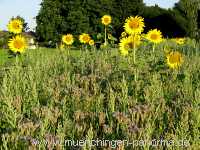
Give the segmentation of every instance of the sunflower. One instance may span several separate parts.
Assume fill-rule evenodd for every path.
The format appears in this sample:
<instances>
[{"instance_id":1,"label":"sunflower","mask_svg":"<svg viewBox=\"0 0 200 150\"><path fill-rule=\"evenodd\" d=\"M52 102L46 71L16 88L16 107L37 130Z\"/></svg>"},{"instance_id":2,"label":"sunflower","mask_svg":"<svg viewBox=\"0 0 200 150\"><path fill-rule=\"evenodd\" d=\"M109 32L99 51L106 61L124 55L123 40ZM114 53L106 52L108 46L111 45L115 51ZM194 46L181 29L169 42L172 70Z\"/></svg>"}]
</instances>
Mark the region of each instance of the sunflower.
<instances>
[{"instance_id":1,"label":"sunflower","mask_svg":"<svg viewBox=\"0 0 200 150\"><path fill-rule=\"evenodd\" d=\"M63 43L65 43L67 45L72 45L74 41L73 36L72 34L66 34L68 35L63 35L62 38Z\"/></svg>"},{"instance_id":2,"label":"sunflower","mask_svg":"<svg viewBox=\"0 0 200 150\"><path fill-rule=\"evenodd\" d=\"M185 38L176 38L174 39L177 44L179 45L183 45L185 42Z\"/></svg>"},{"instance_id":3,"label":"sunflower","mask_svg":"<svg viewBox=\"0 0 200 150\"><path fill-rule=\"evenodd\" d=\"M112 40L113 37L112 34L108 34L108 39L111 40Z\"/></svg>"},{"instance_id":4,"label":"sunflower","mask_svg":"<svg viewBox=\"0 0 200 150\"><path fill-rule=\"evenodd\" d=\"M128 55L129 51L129 50L134 49L134 47L140 46L139 45L141 42L141 37L138 35L133 35L135 36L131 36L123 38L120 40L119 47L121 54L125 56L126 55Z\"/></svg>"},{"instance_id":5,"label":"sunflower","mask_svg":"<svg viewBox=\"0 0 200 150\"><path fill-rule=\"evenodd\" d=\"M89 43L90 46L93 46L95 44L94 41L95 40L90 40Z\"/></svg>"},{"instance_id":6,"label":"sunflower","mask_svg":"<svg viewBox=\"0 0 200 150\"><path fill-rule=\"evenodd\" d=\"M23 28L23 24L21 20L19 19L13 19L15 20L11 20L8 24L7 26L9 31L10 32L11 32L15 34L17 34L21 33Z\"/></svg>"},{"instance_id":7,"label":"sunflower","mask_svg":"<svg viewBox=\"0 0 200 150\"><path fill-rule=\"evenodd\" d=\"M141 33L144 29L144 25L145 27L144 22L144 18L143 18L139 16L131 17L133 16L129 17L128 20L127 18L124 26L126 33L130 34L134 34Z\"/></svg>"},{"instance_id":8,"label":"sunflower","mask_svg":"<svg viewBox=\"0 0 200 150\"><path fill-rule=\"evenodd\" d=\"M80 35L79 38L80 42L86 44L87 42L88 44L91 39L90 35L85 33L84 33Z\"/></svg>"},{"instance_id":9,"label":"sunflower","mask_svg":"<svg viewBox=\"0 0 200 150\"><path fill-rule=\"evenodd\" d=\"M65 47L65 46L62 42L59 46L59 47L62 51Z\"/></svg>"},{"instance_id":10,"label":"sunflower","mask_svg":"<svg viewBox=\"0 0 200 150\"><path fill-rule=\"evenodd\" d=\"M105 15L101 18L102 24L104 24L106 26L110 24L112 20L112 19L110 15Z\"/></svg>"},{"instance_id":11,"label":"sunflower","mask_svg":"<svg viewBox=\"0 0 200 150\"><path fill-rule=\"evenodd\" d=\"M129 51L128 38L123 38L120 40L119 47L120 53L124 56L128 55Z\"/></svg>"},{"instance_id":12,"label":"sunflower","mask_svg":"<svg viewBox=\"0 0 200 150\"><path fill-rule=\"evenodd\" d=\"M151 30L147 33L146 38L150 41L157 44L158 42L159 44L162 40L162 34L160 30L154 29L155 30Z\"/></svg>"},{"instance_id":13,"label":"sunflower","mask_svg":"<svg viewBox=\"0 0 200 150\"><path fill-rule=\"evenodd\" d=\"M14 52L15 53L19 52L20 53L26 52L25 51L26 47L27 49L27 44L25 38L19 35L16 36L9 40L8 45L10 50Z\"/></svg>"},{"instance_id":14,"label":"sunflower","mask_svg":"<svg viewBox=\"0 0 200 150\"><path fill-rule=\"evenodd\" d=\"M167 63L170 68L175 69L179 67L183 62L183 57L181 53L177 52L170 52L167 56Z\"/></svg>"},{"instance_id":15,"label":"sunflower","mask_svg":"<svg viewBox=\"0 0 200 150\"><path fill-rule=\"evenodd\" d=\"M127 35L127 33L126 32L122 32L121 35L120 39L121 38L125 38Z\"/></svg>"}]
</instances>

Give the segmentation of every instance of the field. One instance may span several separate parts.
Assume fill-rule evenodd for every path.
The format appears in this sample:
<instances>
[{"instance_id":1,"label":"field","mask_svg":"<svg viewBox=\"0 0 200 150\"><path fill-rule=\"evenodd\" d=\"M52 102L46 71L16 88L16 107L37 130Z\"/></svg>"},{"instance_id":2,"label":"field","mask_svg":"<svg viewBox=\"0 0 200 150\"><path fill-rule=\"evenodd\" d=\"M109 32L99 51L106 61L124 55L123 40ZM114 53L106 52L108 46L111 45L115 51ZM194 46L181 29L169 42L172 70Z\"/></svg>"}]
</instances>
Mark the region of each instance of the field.
<instances>
[{"instance_id":1,"label":"field","mask_svg":"<svg viewBox=\"0 0 200 150\"><path fill-rule=\"evenodd\" d=\"M186 45L182 47L175 47L184 53L184 62L179 70L170 69L167 65L163 45L157 46L153 54L151 44L144 44L136 51L136 62L134 65L132 55L122 57L117 48L107 48L99 50L94 49L90 50L86 49L65 50L40 48L36 50L28 50L25 54L15 57L9 58L7 50L0 50L0 116L1 149L7 150L18 149L80 149L82 148L74 146L77 144L66 140L85 140L89 141L93 140L95 146L89 148L89 144L82 144L84 150L97 149L116 149L120 150L127 149L142 149L146 150L151 149L199 149L200 141L199 137L200 133L200 65L199 46ZM97 144L97 139L102 140L109 140L106 144L102 142Z\"/></svg>"}]
</instances>

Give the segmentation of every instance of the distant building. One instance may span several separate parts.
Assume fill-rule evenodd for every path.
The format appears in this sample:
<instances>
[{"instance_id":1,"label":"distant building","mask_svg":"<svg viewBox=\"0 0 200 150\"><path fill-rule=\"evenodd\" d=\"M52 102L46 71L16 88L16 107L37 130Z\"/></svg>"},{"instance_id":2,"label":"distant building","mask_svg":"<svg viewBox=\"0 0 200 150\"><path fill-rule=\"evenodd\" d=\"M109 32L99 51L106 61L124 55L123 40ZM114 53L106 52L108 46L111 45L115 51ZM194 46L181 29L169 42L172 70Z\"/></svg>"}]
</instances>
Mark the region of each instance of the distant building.
<instances>
[{"instance_id":1,"label":"distant building","mask_svg":"<svg viewBox=\"0 0 200 150\"><path fill-rule=\"evenodd\" d=\"M31 31L32 32L25 32L21 34L26 37L28 44L28 48L31 49L36 49L36 37L35 33ZM8 31L0 31L0 48L8 48L8 41L10 37L10 35Z\"/></svg>"}]
</instances>

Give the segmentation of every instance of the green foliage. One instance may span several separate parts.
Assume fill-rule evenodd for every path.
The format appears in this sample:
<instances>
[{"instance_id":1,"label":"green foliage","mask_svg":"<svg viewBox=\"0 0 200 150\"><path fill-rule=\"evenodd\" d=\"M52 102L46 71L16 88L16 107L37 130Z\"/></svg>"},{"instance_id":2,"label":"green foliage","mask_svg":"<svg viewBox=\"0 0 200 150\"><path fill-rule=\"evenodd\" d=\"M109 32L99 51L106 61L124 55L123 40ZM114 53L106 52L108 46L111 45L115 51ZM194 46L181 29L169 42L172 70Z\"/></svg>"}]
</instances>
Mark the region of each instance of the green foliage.
<instances>
[{"instance_id":1,"label":"green foliage","mask_svg":"<svg viewBox=\"0 0 200 150\"><path fill-rule=\"evenodd\" d=\"M7 46L8 40L10 36L8 32L0 31L0 48L7 48Z\"/></svg>"},{"instance_id":2,"label":"green foliage","mask_svg":"<svg viewBox=\"0 0 200 150\"><path fill-rule=\"evenodd\" d=\"M150 53L152 50L151 45L146 43L141 46L137 52L137 65L133 65L132 57L129 59L120 56L117 49L109 49L109 51L77 51L61 51L57 49L38 49L34 51L29 51L25 54L15 58L11 65L5 67L1 67L0 78L0 133L2 138L0 140L0 148L12 150L17 149L77 149L78 147L64 145L64 140L94 140L98 138L100 140L129 140L129 142L140 140L145 140L150 141L154 139L176 142L184 140L186 145L176 145L160 146L159 149L176 149L178 148L199 149L200 120L199 102L200 96L200 77L199 54L186 55L184 59L184 63L179 71L172 70L168 68L165 62L165 56L162 50L165 45L160 45L155 47L155 54ZM89 147L89 145L85 145L81 148L90 149L105 149L109 147ZM153 149L154 147L147 144L138 148L139 149ZM138 149L132 145L124 145L126 150ZM186 45L182 45L183 49L193 46L192 40ZM61 144L54 145L57 139ZM137 81L133 80L137 73ZM176 46L178 50L181 47Z\"/></svg>"},{"instance_id":3,"label":"green foliage","mask_svg":"<svg viewBox=\"0 0 200 150\"><path fill-rule=\"evenodd\" d=\"M103 33L104 27L101 23L101 17L106 14L112 15L112 24L110 25L113 29L109 32L115 37L119 38L122 31L124 22L127 17L132 16L139 15L145 18L145 31L146 33L149 29L156 28L160 29L163 33L165 37L181 37L186 36L193 37L197 33L196 28L195 19L197 18L196 13L196 6L193 6L193 4L183 0L177 3L173 9L162 9L157 5L149 7L145 6L142 0L124 0L120 1L116 0L100 0L96 1L90 0L49 0L43 0L41 4L41 8L39 13L37 17L37 26L36 31L39 41L45 43L50 46L55 46L60 40L62 34L71 33L77 38L80 33L86 32L96 37L98 33Z\"/></svg>"},{"instance_id":4,"label":"green foliage","mask_svg":"<svg viewBox=\"0 0 200 150\"><path fill-rule=\"evenodd\" d=\"M178 16L177 20L181 21L186 31L188 37L194 38L198 39L199 37L198 22L197 24L198 11L200 8L200 1L196 0L190 0L192 1L185 0L181 0L177 3L176 4L174 8L174 12L179 15ZM185 20L182 18L185 18L186 21L182 21Z\"/></svg>"},{"instance_id":5,"label":"green foliage","mask_svg":"<svg viewBox=\"0 0 200 150\"><path fill-rule=\"evenodd\" d=\"M89 33L93 35L98 33L103 32L104 27L101 23L101 17L106 14L111 14L113 21L112 25L113 27L112 34L116 35L120 34L120 30L122 29L122 25L126 18L131 15L136 15L140 11L140 7L144 5L142 0L138 0L133 2L132 0L119 1L113 0L97 0L99 1L87 0L83 1L79 0L70 0L66 1L62 0L43 0L41 9L37 17L36 16L37 22L37 26L36 30L39 40L43 42L53 41L55 43L59 41L62 34L71 33L77 35L81 33L85 32Z\"/></svg>"},{"instance_id":6,"label":"green foliage","mask_svg":"<svg viewBox=\"0 0 200 150\"><path fill-rule=\"evenodd\" d=\"M61 29L62 21L62 17L60 16L60 12L61 6L59 1L49 0L45 0L47 1L43 1L43 2L41 5L42 9L40 10L39 14L36 19L37 19L37 25L36 30L38 35L40 35L38 40L47 42L52 41L57 42L60 35L59 34L57 30L57 29Z\"/></svg>"},{"instance_id":7,"label":"green foliage","mask_svg":"<svg viewBox=\"0 0 200 150\"><path fill-rule=\"evenodd\" d=\"M157 28L163 32L164 37L172 38L173 37L182 37L186 36L188 26L188 22L186 18L183 16L182 12L181 12L174 8L175 9L163 9L159 7L156 5L157 6L145 7L143 14L144 19L145 17L145 32L146 32L151 29Z\"/></svg>"}]
</instances>

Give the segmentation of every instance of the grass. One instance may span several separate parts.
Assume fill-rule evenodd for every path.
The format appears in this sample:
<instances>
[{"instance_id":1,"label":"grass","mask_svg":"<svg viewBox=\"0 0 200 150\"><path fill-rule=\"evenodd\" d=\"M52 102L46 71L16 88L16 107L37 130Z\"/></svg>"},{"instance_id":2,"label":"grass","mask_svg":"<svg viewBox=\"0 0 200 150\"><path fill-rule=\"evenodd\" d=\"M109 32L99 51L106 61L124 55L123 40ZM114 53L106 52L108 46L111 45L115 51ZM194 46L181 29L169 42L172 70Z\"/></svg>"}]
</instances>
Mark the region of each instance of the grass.
<instances>
[{"instance_id":1,"label":"grass","mask_svg":"<svg viewBox=\"0 0 200 150\"><path fill-rule=\"evenodd\" d=\"M151 54L151 45L145 45L137 50L136 65L133 64L133 57L127 58L119 55L117 49L110 49L99 51L74 50L69 53L55 49L44 49L32 50L17 58L8 59L6 51L2 51L0 86L0 128L1 138L0 142L1 148L6 150L19 149L80 149L80 147L71 146L67 146L66 140L93 140L97 139L118 140L128 140L133 143L129 145L123 144L118 145L118 149L198 149L200 144L199 136L200 134L200 87L200 66L199 64L200 58L197 54L186 55L184 63L180 71L173 71L167 67L162 47L156 47L155 54ZM90 147L87 143L81 148L85 150L94 149L111 149L117 147L116 141L107 145ZM154 139L163 140L165 144L152 145L143 143ZM139 140L141 140L141 146L137 146ZM54 144L57 140L62 144ZM187 50L187 46L183 48Z\"/></svg>"},{"instance_id":2,"label":"grass","mask_svg":"<svg viewBox=\"0 0 200 150\"><path fill-rule=\"evenodd\" d=\"M9 56L7 51L5 50L0 50L0 66L1 66L7 62L9 61Z\"/></svg>"}]
</instances>

